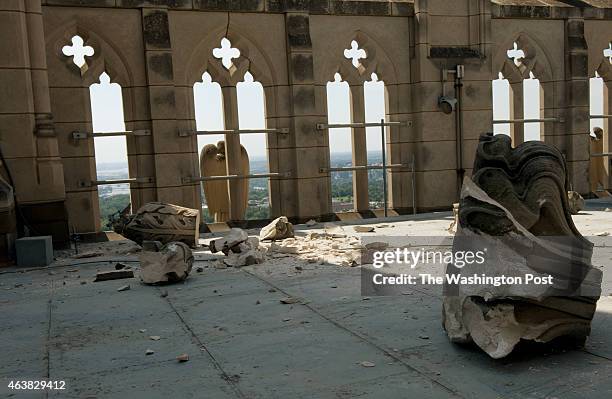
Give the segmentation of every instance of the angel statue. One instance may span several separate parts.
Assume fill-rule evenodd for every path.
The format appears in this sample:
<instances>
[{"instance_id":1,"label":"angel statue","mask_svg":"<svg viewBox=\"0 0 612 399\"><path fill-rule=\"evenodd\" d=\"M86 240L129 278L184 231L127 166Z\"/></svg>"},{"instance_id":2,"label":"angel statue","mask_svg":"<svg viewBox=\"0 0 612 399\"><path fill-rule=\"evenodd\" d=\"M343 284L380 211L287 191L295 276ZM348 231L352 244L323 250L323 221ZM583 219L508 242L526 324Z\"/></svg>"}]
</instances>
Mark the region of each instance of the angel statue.
<instances>
[{"instance_id":1,"label":"angel statue","mask_svg":"<svg viewBox=\"0 0 612 399\"><path fill-rule=\"evenodd\" d=\"M209 215L213 217L215 222L224 222L230 220L229 184L230 180L211 180L202 182L204 194L208 208ZM225 145L225 141L220 141L216 144L207 144L202 150L200 156L200 171L202 177L219 176L223 176L228 175L226 162ZM248 201L248 179L239 179L239 186L236 199L231 198L241 204L237 215L231 215L232 220L244 220ZM240 167L239 172L240 175L249 175L249 158L246 149L241 145Z\"/></svg>"}]
</instances>

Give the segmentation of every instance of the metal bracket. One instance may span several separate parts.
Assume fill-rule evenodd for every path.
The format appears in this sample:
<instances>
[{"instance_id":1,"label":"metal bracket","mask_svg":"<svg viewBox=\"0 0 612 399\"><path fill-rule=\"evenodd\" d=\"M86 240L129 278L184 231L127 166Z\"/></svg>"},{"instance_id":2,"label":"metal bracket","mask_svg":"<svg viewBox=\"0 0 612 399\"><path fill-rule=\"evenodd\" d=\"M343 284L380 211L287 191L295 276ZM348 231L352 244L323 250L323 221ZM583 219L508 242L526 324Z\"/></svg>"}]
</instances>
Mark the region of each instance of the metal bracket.
<instances>
[{"instance_id":1,"label":"metal bracket","mask_svg":"<svg viewBox=\"0 0 612 399\"><path fill-rule=\"evenodd\" d=\"M99 137L127 136L150 136L152 132L148 129L139 129L139 130L116 132L110 132L102 133L94 132L72 131L72 138L76 140L81 139L85 139Z\"/></svg>"}]
</instances>

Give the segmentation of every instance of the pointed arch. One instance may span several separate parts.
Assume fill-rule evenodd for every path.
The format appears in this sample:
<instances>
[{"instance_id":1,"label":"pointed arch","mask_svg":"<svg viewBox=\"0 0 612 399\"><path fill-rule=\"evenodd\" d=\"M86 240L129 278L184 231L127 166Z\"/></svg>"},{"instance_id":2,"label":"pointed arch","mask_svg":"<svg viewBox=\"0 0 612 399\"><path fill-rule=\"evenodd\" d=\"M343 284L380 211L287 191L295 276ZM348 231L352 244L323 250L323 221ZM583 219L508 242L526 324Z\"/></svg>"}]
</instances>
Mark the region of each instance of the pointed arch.
<instances>
[{"instance_id":1,"label":"pointed arch","mask_svg":"<svg viewBox=\"0 0 612 399\"><path fill-rule=\"evenodd\" d=\"M511 83L515 83L522 79L528 79L531 71L541 82L547 82L553 80L554 78L549 55L543 46L539 44L537 40L528 35L525 31L514 33L509 40L504 42L498 47L492 62L492 69L493 73L503 72L504 76ZM525 55L520 66L516 66L514 62L508 58L507 50L513 47L513 43L517 43L519 49L523 50Z\"/></svg>"}]
</instances>

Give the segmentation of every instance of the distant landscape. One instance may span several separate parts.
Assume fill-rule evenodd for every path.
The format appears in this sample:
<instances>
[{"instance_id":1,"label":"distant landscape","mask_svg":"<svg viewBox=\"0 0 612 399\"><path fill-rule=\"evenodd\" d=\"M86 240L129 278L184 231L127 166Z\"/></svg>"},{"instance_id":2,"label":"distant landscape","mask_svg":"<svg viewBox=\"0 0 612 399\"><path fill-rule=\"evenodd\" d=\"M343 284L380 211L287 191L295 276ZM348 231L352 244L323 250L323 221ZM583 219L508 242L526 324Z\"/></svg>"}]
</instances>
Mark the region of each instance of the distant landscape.
<instances>
[{"instance_id":1,"label":"distant landscape","mask_svg":"<svg viewBox=\"0 0 612 399\"><path fill-rule=\"evenodd\" d=\"M129 184L119 184L119 185L98 186L101 223L104 230L110 230L109 216L116 214L130 204ZM332 204L334 212L348 211L353 209L353 192L352 172L331 172ZM246 218L252 220L269 218L268 179L249 179L249 198ZM382 208L383 194L382 170L372 170L368 172L369 186L370 208ZM128 177L127 165L123 163L102 163L97 165L98 180L124 179ZM267 158L262 156L252 156L250 160L250 172L253 174L268 173ZM352 153L331 153L331 167L341 167L352 166ZM369 152L368 157L369 164L382 165L382 157L380 152ZM203 201L203 221L212 222L212 218L208 214L204 198Z\"/></svg>"}]
</instances>

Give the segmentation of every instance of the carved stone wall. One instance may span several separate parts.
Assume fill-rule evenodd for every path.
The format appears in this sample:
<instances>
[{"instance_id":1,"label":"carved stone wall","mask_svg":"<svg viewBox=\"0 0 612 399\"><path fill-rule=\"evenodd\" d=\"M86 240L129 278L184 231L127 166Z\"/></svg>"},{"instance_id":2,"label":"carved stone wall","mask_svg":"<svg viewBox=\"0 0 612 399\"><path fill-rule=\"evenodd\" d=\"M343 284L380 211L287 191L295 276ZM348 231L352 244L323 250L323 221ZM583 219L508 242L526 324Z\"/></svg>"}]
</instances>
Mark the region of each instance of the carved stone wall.
<instances>
[{"instance_id":1,"label":"carved stone wall","mask_svg":"<svg viewBox=\"0 0 612 399\"><path fill-rule=\"evenodd\" d=\"M6 53L1 60L16 71L44 61L46 66L33 68L41 76L17 81L8 68L0 71L3 94L0 134L7 162L15 169L17 192L24 203L60 202L67 210L67 224L80 233L100 230L97 187L88 183L96 179L93 139L73 140L73 130L92 131L89 88L105 70L122 88L126 130L150 129L152 135L127 137L130 177L153 177L152 181L131 183L131 199L136 208L149 201L162 201L193 208L200 207L200 183L187 179L199 175L196 137L179 133L195 129L193 86L206 70L222 87L226 129L238 128L236 84L248 69L264 88L267 128L289 128L289 134L267 133L269 172L278 174L269 179L271 217L283 215L303 220L332 215L329 164L329 139L327 130L317 130L316 123L327 123L326 85L338 71L351 87L354 122L364 122L363 83L375 72L387 90L387 120L405 122L404 126L387 129L388 164L409 165L415 159L415 191L409 166L388 172L390 206L398 213L412 211L414 191L418 210L448 209L457 199L461 174L469 174L479 134L492 130L491 81L502 71L514 87L515 118L522 118L520 83L532 71L541 81L543 96L542 116L560 121L542 123L543 140L558 147L566 157L574 190L588 192L588 79L596 71L609 83L612 79L612 64L601 54L612 38L611 9L537 6L523 7L519 1L498 3L484 0L344 1L283 2L279 1L111 0L44 0L31 11L42 17L43 25L22 30L31 2L19 0L16 7L0 6L7 40L29 49L31 62ZM442 94L442 70L453 71L458 63L466 68L461 84L460 118L440 111L437 98ZM77 34L96 51L87 61L85 72L60 51ZM231 74L212 53L224 36L241 52ZM367 173L354 171L355 208L360 211L368 211ZM54 136L34 135L34 114L51 113ZM363 129L353 129L353 162L362 165L366 152ZM343 54L354 39L367 54L361 68L355 68ZM227 135L228 174L237 174L237 137ZM526 50L523 71L516 67L506 53L516 41ZM456 96L454 73L446 73L445 94ZM521 124L514 124L515 142L522 141ZM32 189L31 182L40 180L41 175L48 186ZM39 167L22 166L26 159L37 160ZM238 187L232 180L227 184L230 196ZM44 161L53 172L41 172ZM606 152L611 141L606 133ZM11 54L21 53L11 45Z\"/></svg>"}]
</instances>

